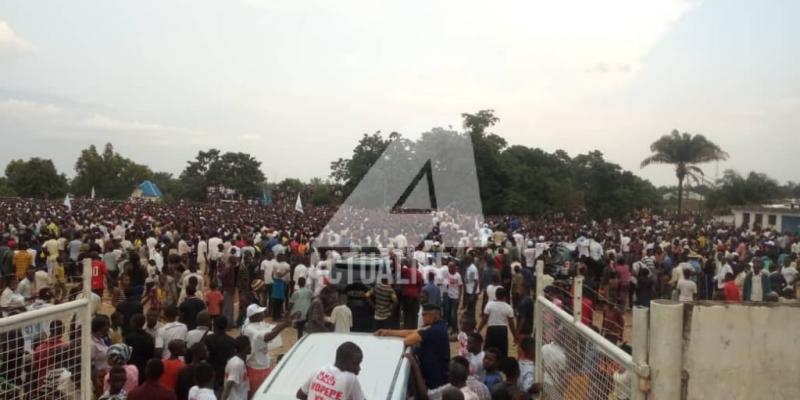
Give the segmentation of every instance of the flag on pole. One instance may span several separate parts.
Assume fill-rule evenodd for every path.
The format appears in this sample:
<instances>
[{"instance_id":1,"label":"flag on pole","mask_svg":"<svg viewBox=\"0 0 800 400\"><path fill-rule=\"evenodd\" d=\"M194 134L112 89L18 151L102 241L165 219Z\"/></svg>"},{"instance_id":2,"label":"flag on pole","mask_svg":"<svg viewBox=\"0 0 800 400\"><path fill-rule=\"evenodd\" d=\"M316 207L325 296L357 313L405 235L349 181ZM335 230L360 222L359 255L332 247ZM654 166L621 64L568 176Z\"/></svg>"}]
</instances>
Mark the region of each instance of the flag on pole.
<instances>
[{"instance_id":1,"label":"flag on pole","mask_svg":"<svg viewBox=\"0 0 800 400\"><path fill-rule=\"evenodd\" d=\"M91 199L95 199L95 190L94 185L91 190Z\"/></svg>"},{"instance_id":2,"label":"flag on pole","mask_svg":"<svg viewBox=\"0 0 800 400\"><path fill-rule=\"evenodd\" d=\"M263 192L262 190L262 204L263 206L267 206L271 204L271 198L269 194L265 189Z\"/></svg>"},{"instance_id":3,"label":"flag on pole","mask_svg":"<svg viewBox=\"0 0 800 400\"><path fill-rule=\"evenodd\" d=\"M67 194L63 203L63 205L67 207L70 212L72 210L70 196L69 198L69 194Z\"/></svg>"},{"instance_id":4,"label":"flag on pole","mask_svg":"<svg viewBox=\"0 0 800 400\"><path fill-rule=\"evenodd\" d=\"M295 210L301 213L305 213L304 212L300 196L299 192L298 194L295 206Z\"/></svg>"}]
</instances>

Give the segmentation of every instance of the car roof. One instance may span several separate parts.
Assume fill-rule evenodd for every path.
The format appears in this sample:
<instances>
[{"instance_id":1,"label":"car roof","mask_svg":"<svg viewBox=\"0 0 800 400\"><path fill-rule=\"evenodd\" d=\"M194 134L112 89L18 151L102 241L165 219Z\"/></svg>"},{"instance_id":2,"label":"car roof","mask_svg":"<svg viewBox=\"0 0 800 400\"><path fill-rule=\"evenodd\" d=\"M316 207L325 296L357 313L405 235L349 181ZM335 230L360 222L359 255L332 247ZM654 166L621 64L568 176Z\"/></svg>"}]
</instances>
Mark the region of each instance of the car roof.
<instances>
[{"instance_id":1,"label":"car roof","mask_svg":"<svg viewBox=\"0 0 800 400\"><path fill-rule=\"evenodd\" d=\"M402 356L406 349L401 338L378 337L371 334L357 333L316 333L303 336L285 355L263 383L254 396L254 400L291 400L296 399L297 390L314 374L322 367L334 364L336 349L344 342L353 342L361 348L364 355L358 379L366 399L374 400L391 400L404 398L409 372L408 362Z\"/></svg>"}]
</instances>

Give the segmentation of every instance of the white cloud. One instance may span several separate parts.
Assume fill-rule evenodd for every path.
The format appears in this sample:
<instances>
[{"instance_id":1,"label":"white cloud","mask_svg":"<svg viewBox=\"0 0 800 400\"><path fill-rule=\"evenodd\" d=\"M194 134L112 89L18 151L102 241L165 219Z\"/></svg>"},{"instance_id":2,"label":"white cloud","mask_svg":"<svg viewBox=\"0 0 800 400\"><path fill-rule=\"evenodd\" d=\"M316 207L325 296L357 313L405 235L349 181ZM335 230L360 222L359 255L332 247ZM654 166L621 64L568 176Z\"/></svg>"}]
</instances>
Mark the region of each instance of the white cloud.
<instances>
[{"instance_id":1,"label":"white cloud","mask_svg":"<svg viewBox=\"0 0 800 400\"><path fill-rule=\"evenodd\" d=\"M25 40L17 36L9 24L2 20L0 20L0 50L7 49L23 51L33 50L33 46Z\"/></svg>"},{"instance_id":2,"label":"white cloud","mask_svg":"<svg viewBox=\"0 0 800 400\"><path fill-rule=\"evenodd\" d=\"M87 112L78 108L17 98L0 99L0 131L5 139L12 139L15 146L0 146L0 159L7 159L31 156L39 156L53 159L60 171L70 174L75 160L81 149L91 144L100 146L110 141L122 154L157 170L180 171L185 161L193 156L193 152L200 148L221 147L211 133L202 130L122 118L101 113ZM20 148L26 150L20 154Z\"/></svg>"}]
</instances>

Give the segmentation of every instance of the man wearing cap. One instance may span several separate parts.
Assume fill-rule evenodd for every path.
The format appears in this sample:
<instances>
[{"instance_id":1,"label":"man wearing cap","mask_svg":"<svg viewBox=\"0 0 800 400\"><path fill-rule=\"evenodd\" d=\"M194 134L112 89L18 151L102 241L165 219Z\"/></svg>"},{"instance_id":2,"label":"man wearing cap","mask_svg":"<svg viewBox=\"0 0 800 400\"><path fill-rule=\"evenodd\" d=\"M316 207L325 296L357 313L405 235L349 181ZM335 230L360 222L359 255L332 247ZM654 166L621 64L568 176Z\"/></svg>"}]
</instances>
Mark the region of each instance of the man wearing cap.
<instances>
[{"instance_id":1,"label":"man wearing cap","mask_svg":"<svg viewBox=\"0 0 800 400\"><path fill-rule=\"evenodd\" d=\"M448 383L447 368L450 357L450 345L447 325L445 321L441 319L441 310L439 306L434 304L424 304L422 314L424 328L417 330L393 330L389 329L379 330L374 334L380 336L403 337L405 346L419 346L415 352L427 387L438 387Z\"/></svg>"},{"instance_id":2,"label":"man wearing cap","mask_svg":"<svg viewBox=\"0 0 800 400\"><path fill-rule=\"evenodd\" d=\"M252 397L254 393L268 375L271 369L271 360L270 351L275 350L283 345L280 335L282 331L291 325L291 319L287 319L276 325L267 324L264 320L264 314L267 308L256 304L252 304L247 307L246 314L248 319L241 333L249 338L251 345L251 351L249 356L246 361L246 367L250 390L249 397Z\"/></svg>"}]
</instances>

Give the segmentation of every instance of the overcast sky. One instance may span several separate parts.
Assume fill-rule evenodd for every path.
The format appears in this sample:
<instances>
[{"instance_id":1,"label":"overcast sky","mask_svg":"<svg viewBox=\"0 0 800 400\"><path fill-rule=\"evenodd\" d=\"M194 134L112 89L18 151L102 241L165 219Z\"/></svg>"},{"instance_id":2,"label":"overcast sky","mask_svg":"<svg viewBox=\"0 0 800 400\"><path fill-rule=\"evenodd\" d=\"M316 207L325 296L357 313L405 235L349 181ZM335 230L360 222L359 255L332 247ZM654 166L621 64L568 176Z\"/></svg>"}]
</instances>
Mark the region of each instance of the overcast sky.
<instances>
[{"instance_id":1,"label":"overcast sky","mask_svg":"<svg viewBox=\"0 0 800 400\"><path fill-rule=\"evenodd\" d=\"M530 1L402 1L398 2L278 0L202 1L0 1L0 169L12 158L51 157L59 169L70 176L81 148L111 141L119 152L158 171L177 173L203 148L250 152L263 162L262 168L271 182L287 177L327 177L331 160L348 156L362 133L398 131L413 138L435 126L461 126L460 114L493 107L502 121L493 129L511 143L564 151L572 155L598 148L610 160L660 185L675 183L673 171L664 165L639 169L639 162L649 154L649 144L673 129L706 135L731 155L719 168L764 172L781 181L799 180L796 154L800 112L799 2L795 1ZM717 166L710 163L703 169L713 179Z\"/></svg>"}]
</instances>

